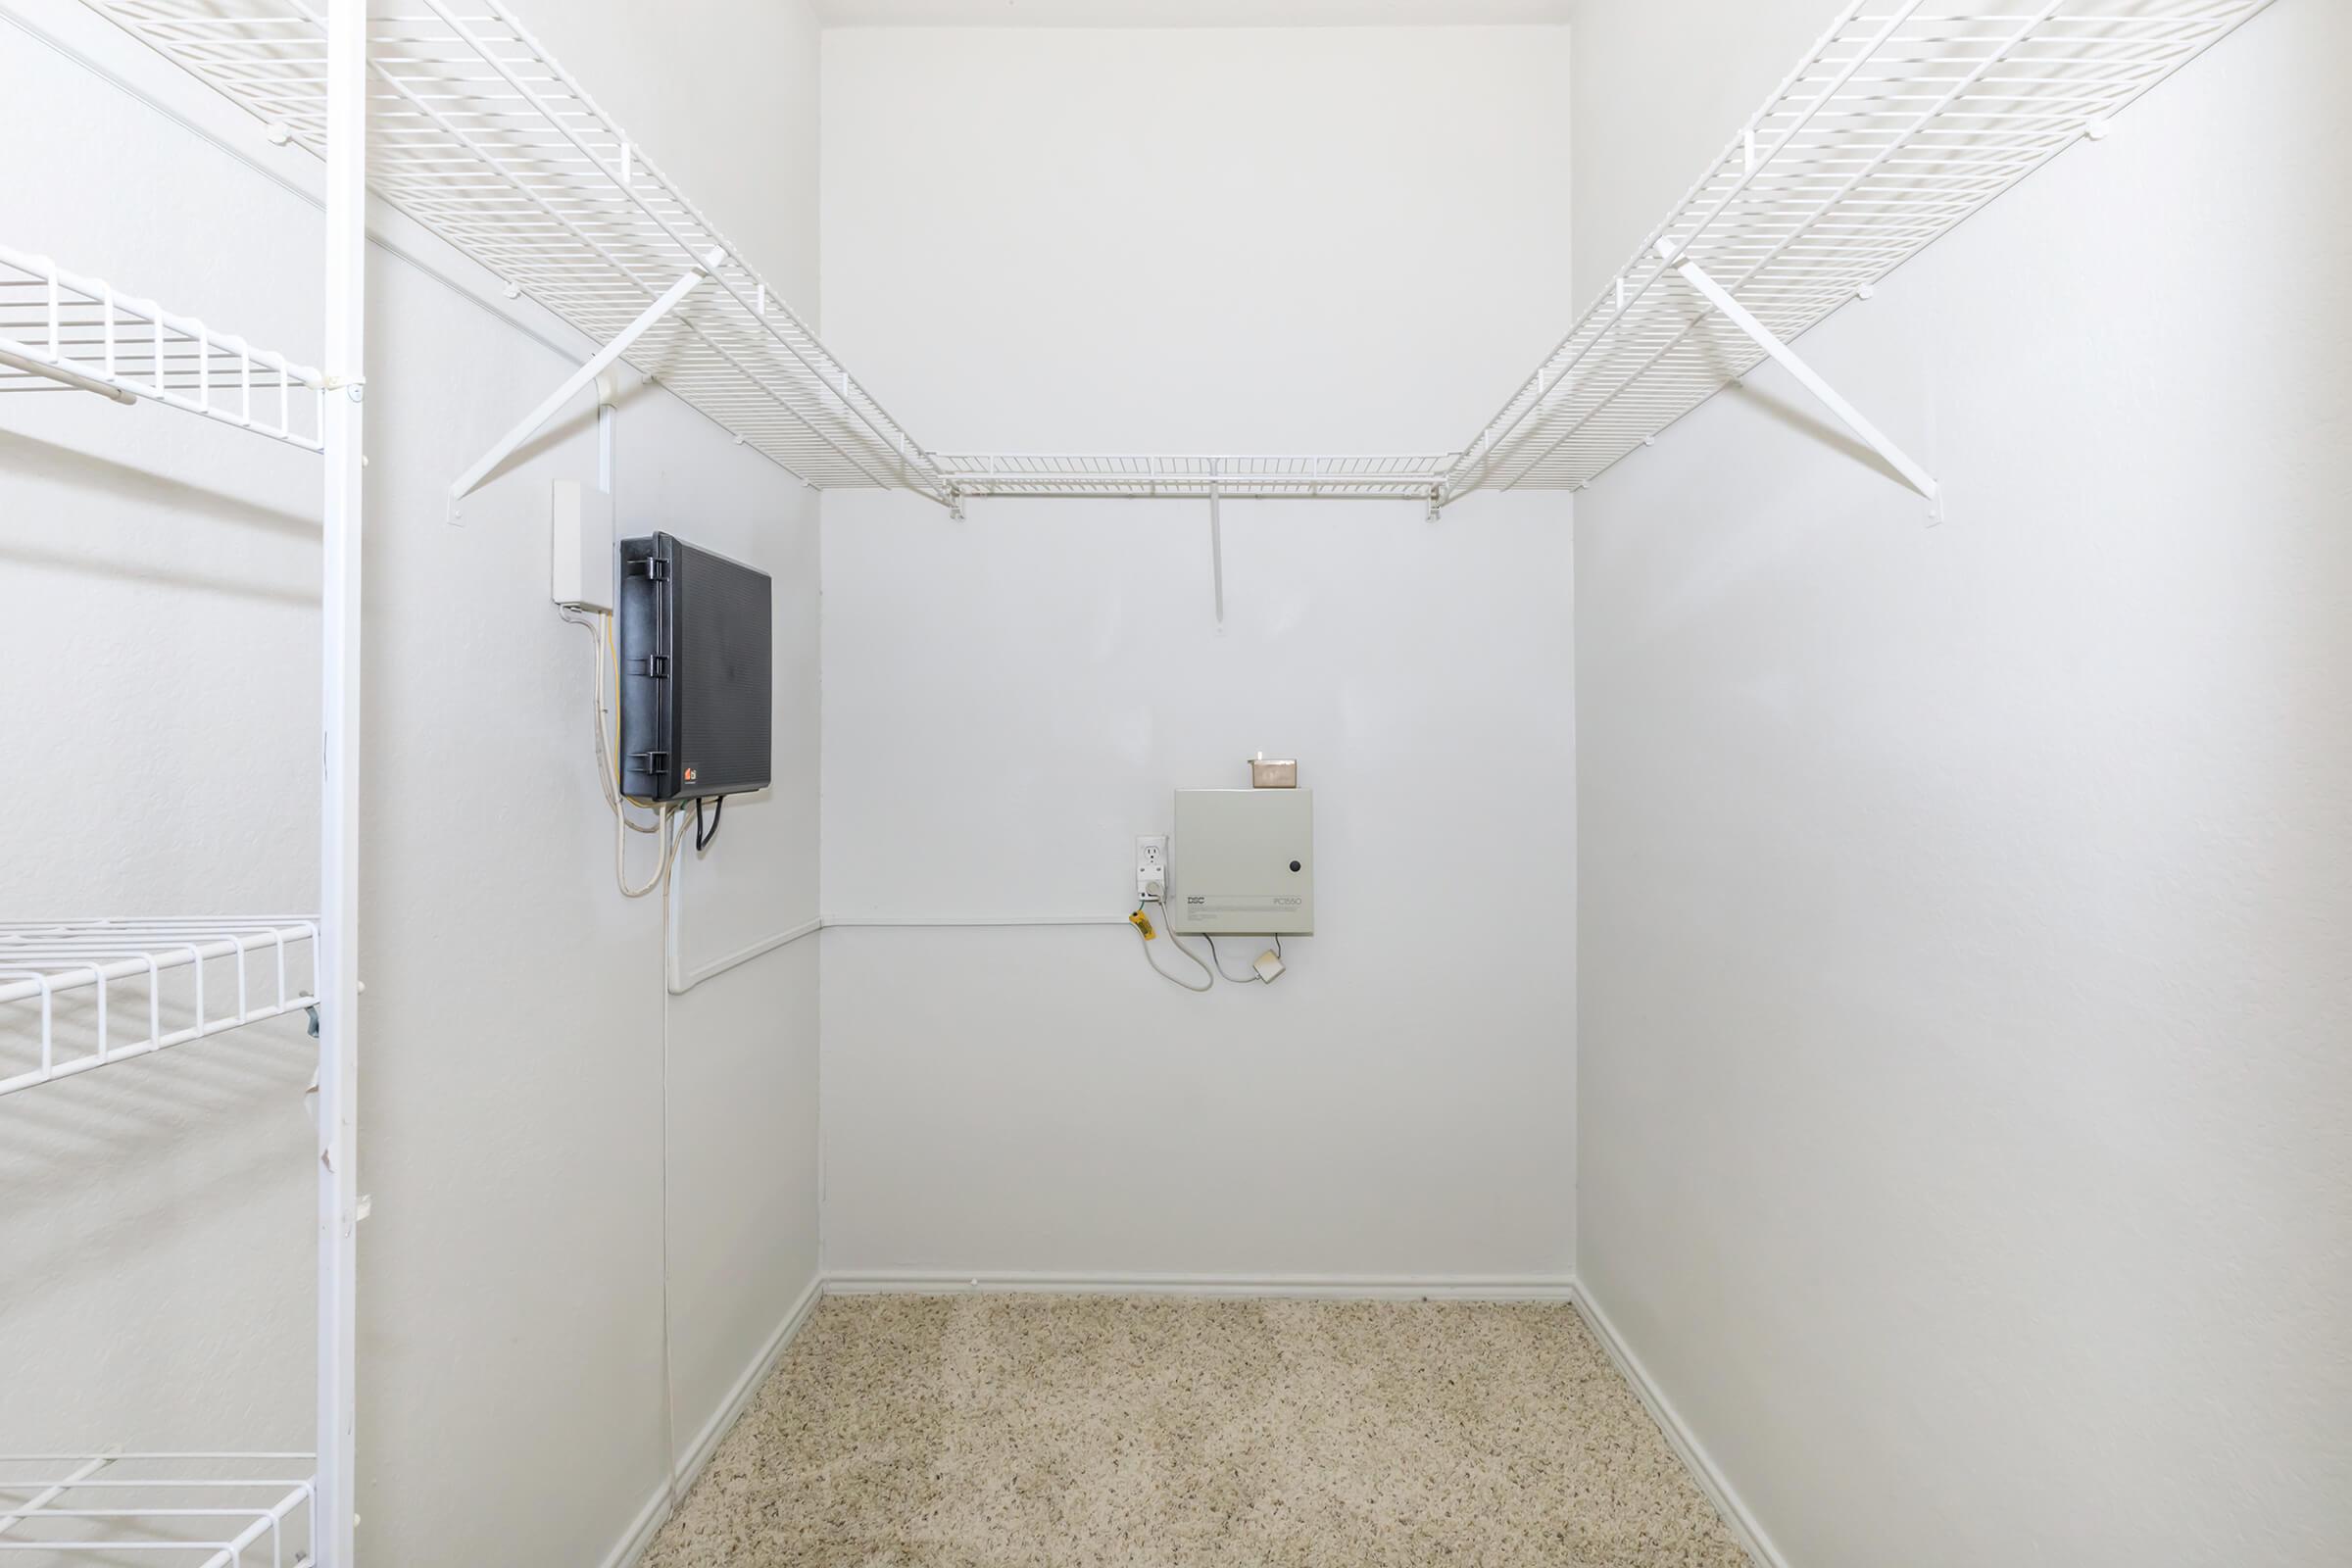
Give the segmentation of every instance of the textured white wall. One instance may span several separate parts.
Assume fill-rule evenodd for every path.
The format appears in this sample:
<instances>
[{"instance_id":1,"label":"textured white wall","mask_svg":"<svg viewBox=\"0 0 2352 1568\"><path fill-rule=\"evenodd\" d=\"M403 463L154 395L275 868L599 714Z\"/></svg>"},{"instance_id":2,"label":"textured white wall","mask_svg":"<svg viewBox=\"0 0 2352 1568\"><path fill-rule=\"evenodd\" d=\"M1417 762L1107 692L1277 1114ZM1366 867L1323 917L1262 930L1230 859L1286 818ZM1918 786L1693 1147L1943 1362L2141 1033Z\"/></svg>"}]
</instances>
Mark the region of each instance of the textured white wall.
<instances>
[{"instance_id":1,"label":"textured white wall","mask_svg":"<svg viewBox=\"0 0 2352 1568\"><path fill-rule=\"evenodd\" d=\"M1573 930L1568 505L1559 497L1465 505L1432 527L1413 504L1231 504L1225 512L1228 625L1213 623L1202 505L977 502L964 524L907 498L834 494L825 498L825 895L829 918L1122 914L1133 906L1132 836L1166 829L1175 786L1245 782L1244 757L1297 752L1318 803L1318 935L1286 944L1294 967L1276 986L1190 997L1148 973L1132 929L829 930L824 938L827 1268L842 1272L1561 1277L1571 1254ZM1529 324L1564 315L1564 36L1545 29L834 31L825 35L825 274L829 338L927 442L1053 450L1436 451L1466 438L1536 351Z\"/></svg>"},{"instance_id":2,"label":"textured white wall","mask_svg":"<svg viewBox=\"0 0 2352 1568\"><path fill-rule=\"evenodd\" d=\"M820 32L808 0L511 0L512 8L607 114L635 139L646 157L685 193L807 321L819 315L816 220L818 150L814 129Z\"/></svg>"},{"instance_id":3,"label":"textured white wall","mask_svg":"<svg viewBox=\"0 0 2352 1568\"><path fill-rule=\"evenodd\" d=\"M1125 924L1052 930L829 930L823 938L828 1268L850 1274L934 1271L1497 1277L1566 1274L1573 1086L1568 538L1555 503L1471 506L1435 529L1413 508L1270 505L1228 509L1229 624L1213 631L1199 510L1067 502L1049 508L980 507L959 526L919 501L837 494L826 497L826 904L834 919L1121 914L1133 907L1132 836L1168 830L1173 787L1247 783L1242 758L1296 753L1316 795L1317 935L1285 941L1291 970L1275 984L1191 996L1150 975ZM1227 941L1224 962L1240 974L1262 945ZM1159 961L1198 978L1160 940Z\"/></svg>"},{"instance_id":4,"label":"textured white wall","mask_svg":"<svg viewBox=\"0 0 2352 1568\"><path fill-rule=\"evenodd\" d=\"M371 262L363 977L368 983L363 1184L376 1204L362 1238L362 1544L370 1562L600 1562L662 1488L662 1051L670 1052L668 1198L677 1443L686 1448L816 1274L815 954L807 943L751 961L664 1007L658 906L619 899L587 737L589 642L546 604L545 478L595 472L593 422L585 407L562 418L449 529L440 515L446 482L570 367L458 290L378 249ZM307 908L316 902L318 464L167 412L62 396L0 400L0 645L9 668L0 794L29 823L7 860L5 913ZM312 1136L299 1100L310 1054L297 1020L46 1088L0 1102L0 1335L11 1347L0 1448L309 1446L312 1398ZM0 25L0 137L13 151L5 237L315 361L318 222L296 164L279 184L16 29ZM691 966L806 919L815 910L817 530L813 496L662 393L636 390L620 414L617 489L624 528L665 527L764 567L777 577L777 787L733 804L711 857L688 867L682 946ZM548 40L682 181L720 103L777 182L774 199L695 193L763 267L813 283L814 25L800 7L687 7L686 37L645 40L594 71L595 17L548 6ZM252 126L74 6L25 7L234 145L267 157ZM713 50L730 11L760 52ZM747 84L713 94L712 61L733 58Z\"/></svg>"},{"instance_id":5,"label":"textured white wall","mask_svg":"<svg viewBox=\"0 0 2352 1568\"><path fill-rule=\"evenodd\" d=\"M1565 315L1567 32L1557 27L1302 29L847 28L824 33L824 275L829 339L924 441L947 451L1212 452L1442 452L1466 441L1541 351L1542 323Z\"/></svg>"},{"instance_id":6,"label":"textured white wall","mask_svg":"<svg viewBox=\"0 0 2352 1568\"><path fill-rule=\"evenodd\" d=\"M1949 485L1952 521L1925 530L1916 501L1847 454L1788 378L1766 371L1669 431L1580 497L1577 612L1582 817L1579 1274L1792 1565L2327 1564L2352 1555L2352 1347L2339 1306L2352 1273L2351 760L2343 496L2352 485L2352 170L2340 64L2352 56L2352 12L2284 0L2123 116L2106 143L2077 147L1803 341L1799 349ZM1576 29L1579 276L1594 290L1819 30L1829 4L1770 7L1680 1L1585 5ZM1703 105L1687 96L1693 75L1736 86Z\"/></svg>"}]
</instances>

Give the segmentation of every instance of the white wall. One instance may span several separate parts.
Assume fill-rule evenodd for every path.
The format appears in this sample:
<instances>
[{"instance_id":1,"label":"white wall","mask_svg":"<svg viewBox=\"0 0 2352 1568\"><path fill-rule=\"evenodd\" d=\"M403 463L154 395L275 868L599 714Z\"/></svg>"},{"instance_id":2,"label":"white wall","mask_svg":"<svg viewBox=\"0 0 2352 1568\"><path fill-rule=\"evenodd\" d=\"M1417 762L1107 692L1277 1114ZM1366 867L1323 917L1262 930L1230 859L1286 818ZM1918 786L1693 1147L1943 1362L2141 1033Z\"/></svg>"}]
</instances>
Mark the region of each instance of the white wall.
<instances>
[{"instance_id":1,"label":"white wall","mask_svg":"<svg viewBox=\"0 0 2352 1568\"><path fill-rule=\"evenodd\" d=\"M825 900L832 920L1121 916L1133 906L1132 836L1166 829L1175 786L1243 782L1242 758L1296 753L1318 798L1318 935L1286 944L1293 968L1275 986L1190 996L1149 974L1132 929L830 929L823 938L826 1254L830 1273L1562 1278L1569 1261L1574 1011L1568 505L1556 497L1472 503L1432 527L1412 504L1228 504L1226 626L1212 619L1205 509L1200 504L979 502L964 524L916 500L834 492L825 498ZM1528 322L1565 318L1565 41L1559 29L838 30L824 36L824 242L828 338L924 440L952 450L1440 451L1466 438L1536 351ZM1237 974L1256 949L1225 945Z\"/></svg>"},{"instance_id":2,"label":"white wall","mask_svg":"<svg viewBox=\"0 0 2352 1568\"><path fill-rule=\"evenodd\" d=\"M923 441L945 451L1440 453L1466 442L1541 352L1546 321L1567 317L1567 33L1558 27L1334 28L835 28L824 36L823 266L828 340Z\"/></svg>"},{"instance_id":3,"label":"white wall","mask_svg":"<svg viewBox=\"0 0 2352 1568\"><path fill-rule=\"evenodd\" d=\"M2352 1556L2352 1353L2339 1307L2352 1273L2352 791L2343 515L2352 412L2346 8L2284 0L2121 118L2110 140L2074 149L1800 343L1800 349L1948 485L1952 520L1925 530L1915 500L1843 453L1788 379L1768 370L1670 430L1580 497L1577 603L1582 883L1579 1275L1792 1565L2321 1564ZM1594 290L1815 36L1831 5L1621 4L1580 9L1577 85L1579 276Z\"/></svg>"},{"instance_id":4,"label":"white wall","mask_svg":"<svg viewBox=\"0 0 2352 1568\"><path fill-rule=\"evenodd\" d=\"M685 194L805 320L814 323L820 312L816 220L818 152L815 128L820 30L808 0L669 0L655 6L631 0L510 0L535 37L616 123L631 133L646 158Z\"/></svg>"},{"instance_id":5,"label":"white wall","mask_svg":"<svg viewBox=\"0 0 2352 1568\"><path fill-rule=\"evenodd\" d=\"M667 1200L676 1440L685 1451L815 1277L815 954L807 943L755 958L665 1004L658 903L620 900L588 743L589 640L546 604L545 478L595 473L594 424L585 407L561 420L450 529L440 515L446 482L570 367L451 285L377 250L370 262L363 978L367 984L362 1185L375 1200L362 1242L362 1544L369 1562L600 1562L662 1490L663 1052L669 1056ZM43 828L21 836L7 873L7 913L309 907L316 901L317 463L171 413L57 396L0 402L0 514L10 724L0 793ZM49 1087L0 1102L0 1219L13 1267L0 1291L0 1339L39 1350L11 1356L0 1446L309 1446L312 1397L312 1136L298 1098L309 1069L298 1020ZM288 189L12 28L0 26L0 138L17 154L6 237L316 361L318 219L295 167ZM817 530L813 496L664 393L638 389L620 412L616 488L624 528L665 527L764 567L777 577L777 786L732 804L711 857L683 870L685 961L695 966L805 920L815 910ZM726 17L769 44L733 93L711 93L713 51L678 36L593 73L563 37L594 20L566 6L547 37L666 168L669 139L706 137L714 98L731 103L742 140L773 150L773 203L705 207L778 274L813 278L814 24L800 7L695 8L686 30L723 35ZM250 125L100 25L73 35L235 146L267 157ZM42 22L73 27L74 7L39 7Z\"/></svg>"}]
</instances>

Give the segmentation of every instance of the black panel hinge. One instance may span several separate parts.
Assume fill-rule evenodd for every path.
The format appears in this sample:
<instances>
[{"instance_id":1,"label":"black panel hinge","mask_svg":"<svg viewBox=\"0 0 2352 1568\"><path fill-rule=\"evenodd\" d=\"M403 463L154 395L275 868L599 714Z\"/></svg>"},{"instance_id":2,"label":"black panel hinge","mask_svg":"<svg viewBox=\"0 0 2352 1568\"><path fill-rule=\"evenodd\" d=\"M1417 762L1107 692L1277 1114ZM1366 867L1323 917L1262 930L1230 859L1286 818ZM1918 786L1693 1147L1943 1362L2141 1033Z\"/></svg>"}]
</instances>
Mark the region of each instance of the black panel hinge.
<instances>
[{"instance_id":1,"label":"black panel hinge","mask_svg":"<svg viewBox=\"0 0 2352 1568\"><path fill-rule=\"evenodd\" d=\"M653 655L641 660L629 661L628 674L660 680L669 678L670 657L662 655Z\"/></svg>"},{"instance_id":2,"label":"black panel hinge","mask_svg":"<svg viewBox=\"0 0 2352 1568\"><path fill-rule=\"evenodd\" d=\"M658 775L665 775L668 769L669 757L666 752L654 751L631 755L627 760L629 766L637 771Z\"/></svg>"},{"instance_id":3,"label":"black panel hinge","mask_svg":"<svg viewBox=\"0 0 2352 1568\"><path fill-rule=\"evenodd\" d=\"M670 573L670 562L657 557L645 557L628 563L625 569L631 574L641 573L653 581L668 580Z\"/></svg>"}]
</instances>

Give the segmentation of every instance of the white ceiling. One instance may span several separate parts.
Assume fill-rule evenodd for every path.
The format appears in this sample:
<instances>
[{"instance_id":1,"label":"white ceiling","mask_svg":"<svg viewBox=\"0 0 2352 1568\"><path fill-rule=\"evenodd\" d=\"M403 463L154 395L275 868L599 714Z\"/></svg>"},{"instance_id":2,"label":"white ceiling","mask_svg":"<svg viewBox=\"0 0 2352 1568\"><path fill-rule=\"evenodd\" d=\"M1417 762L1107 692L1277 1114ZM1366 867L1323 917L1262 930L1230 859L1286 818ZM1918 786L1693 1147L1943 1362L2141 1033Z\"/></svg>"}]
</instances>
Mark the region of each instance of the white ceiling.
<instances>
[{"instance_id":1,"label":"white ceiling","mask_svg":"<svg viewBox=\"0 0 2352 1568\"><path fill-rule=\"evenodd\" d=\"M1267 26L1550 24L1567 23L1572 0L811 0L821 22L827 25L1216 26Z\"/></svg>"}]
</instances>

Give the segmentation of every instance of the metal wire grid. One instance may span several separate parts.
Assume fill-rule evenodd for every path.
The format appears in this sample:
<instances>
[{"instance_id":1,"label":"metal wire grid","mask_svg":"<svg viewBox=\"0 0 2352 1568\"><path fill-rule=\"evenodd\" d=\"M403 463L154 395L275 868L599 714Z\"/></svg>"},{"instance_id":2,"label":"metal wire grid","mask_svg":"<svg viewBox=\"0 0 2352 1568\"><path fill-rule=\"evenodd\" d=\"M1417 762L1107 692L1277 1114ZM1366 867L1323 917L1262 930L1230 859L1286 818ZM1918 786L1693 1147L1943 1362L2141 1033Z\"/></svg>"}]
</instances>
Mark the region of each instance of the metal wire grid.
<instances>
[{"instance_id":1,"label":"metal wire grid","mask_svg":"<svg viewBox=\"0 0 2352 1568\"><path fill-rule=\"evenodd\" d=\"M611 339L687 270L700 267L713 279L629 350L630 361L812 485L900 486L931 495L1155 496L1281 496L1461 495L1478 488L1578 487L1759 363L1762 351L1672 272L1659 244L1705 269L1778 336L1799 334L2268 4L2269 0L1857 0L1460 459L936 457L918 447L495 0L383 0L371 22L370 182L385 198L600 342ZM311 151L323 144L321 14L305 0L86 0ZM1364 464L1353 483L1311 466Z\"/></svg>"},{"instance_id":2,"label":"metal wire grid","mask_svg":"<svg viewBox=\"0 0 2352 1568\"><path fill-rule=\"evenodd\" d=\"M324 397L322 372L164 309L154 301L119 292L110 283L65 270L50 260L0 245L0 392L81 390L101 393L126 403L147 398L315 452L322 451L320 400Z\"/></svg>"},{"instance_id":3,"label":"metal wire grid","mask_svg":"<svg viewBox=\"0 0 2352 1568\"><path fill-rule=\"evenodd\" d=\"M683 275L700 268L711 280L631 347L626 360L811 486L897 486L947 499L931 460L497 0L381 0L370 8L368 182L377 194L600 344L612 338ZM320 154L324 143L325 21L317 0L91 0L87 3L260 118L278 136Z\"/></svg>"},{"instance_id":4,"label":"metal wire grid","mask_svg":"<svg viewBox=\"0 0 2352 1568\"><path fill-rule=\"evenodd\" d=\"M2013 0L1997 6L1949 0L1857 0L1473 443L1449 479L1446 500L1480 487L1579 487L1759 363L1763 352L1671 271L1661 242L1677 262L1694 261L1784 341L1804 331L2082 136L2102 134L2109 117L2268 4L2270 0Z\"/></svg>"},{"instance_id":5,"label":"metal wire grid","mask_svg":"<svg viewBox=\"0 0 2352 1568\"><path fill-rule=\"evenodd\" d=\"M0 922L0 1065L34 1056L33 1063L0 1077L0 1096L315 1005L316 922L307 918L270 917L252 920L192 919Z\"/></svg>"},{"instance_id":6,"label":"metal wire grid","mask_svg":"<svg viewBox=\"0 0 2352 1568\"><path fill-rule=\"evenodd\" d=\"M1032 496L1207 499L1212 493L1225 499L1427 499L1440 489L1454 454L1392 456L1227 456L941 455L936 459L951 490L965 497Z\"/></svg>"},{"instance_id":7,"label":"metal wire grid","mask_svg":"<svg viewBox=\"0 0 2352 1568\"><path fill-rule=\"evenodd\" d=\"M303 1568L315 1561L313 1455L305 1453L137 1453L0 1456L0 1551L32 1553L27 1563L138 1563L144 1568Z\"/></svg>"}]
</instances>

